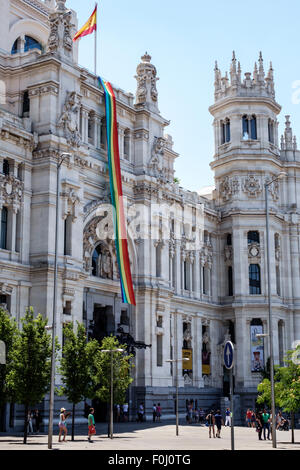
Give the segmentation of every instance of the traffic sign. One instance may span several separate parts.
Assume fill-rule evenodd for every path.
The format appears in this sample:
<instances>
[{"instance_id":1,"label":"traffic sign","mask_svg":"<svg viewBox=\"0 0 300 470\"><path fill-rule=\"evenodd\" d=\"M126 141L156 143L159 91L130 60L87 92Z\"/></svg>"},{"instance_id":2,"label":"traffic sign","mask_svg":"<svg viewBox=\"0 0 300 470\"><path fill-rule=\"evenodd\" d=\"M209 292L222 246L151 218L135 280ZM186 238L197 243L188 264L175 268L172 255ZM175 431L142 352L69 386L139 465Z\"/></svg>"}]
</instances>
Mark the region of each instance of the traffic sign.
<instances>
[{"instance_id":1,"label":"traffic sign","mask_svg":"<svg viewBox=\"0 0 300 470\"><path fill-rule=\"evenodd\" d=\"M234 347L232 342L231 341L227 341L225 344L224 351L224 364L227 369L232 369L233 365L234 353Z\"/></svg>"}]
</instances>

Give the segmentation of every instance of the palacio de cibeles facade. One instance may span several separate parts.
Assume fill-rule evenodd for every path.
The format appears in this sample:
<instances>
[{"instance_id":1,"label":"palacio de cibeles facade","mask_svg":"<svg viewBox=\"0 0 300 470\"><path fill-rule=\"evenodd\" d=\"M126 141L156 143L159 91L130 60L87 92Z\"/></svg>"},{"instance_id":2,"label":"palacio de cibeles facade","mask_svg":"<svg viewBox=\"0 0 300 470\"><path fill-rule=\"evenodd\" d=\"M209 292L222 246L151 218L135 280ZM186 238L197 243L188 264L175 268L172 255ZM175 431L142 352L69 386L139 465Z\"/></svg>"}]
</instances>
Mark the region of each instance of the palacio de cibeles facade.
<instances>
[{"instance_id":1,"label":"palacio de cibeles facade","mask_svg":"<svg viewBox=\"0 0 300 470\"><path fill-rule=\"evenodd\" d=\"M210 109L213 121L215 151L210 165L215 177L215 186L205 195L183 189L175 180L174 163L179 156L173 148L172 137L166 133L169 121L160 114L156 69L148 52L141 59L136 71L137 88L135 96L115 86L120 153L130 261L136 301L135 307L122 303L111 216L104 97L94 74L78 65L78 45L71 40L78 28L76 13L67 9L64 0L0 0L0 210L1 224L0 269L0 302L19 321L28 306L50 319L53 306L57 162L62 154L69 153L61 165L59 220L57 324L58 340L62 343L63 324L72 321L85 323L89 336L99 340L112 333L128 343L135 352L133 378L128 397L131 415L135 420L138 404L145 402L146 416L150 418L153 403L161 402L164 418L173 418L175 410L176 367L166 360L185 357L189 360L179 366L179 412L185 416L187 400L194 400L198 407L225 406L229 390L229 374L223 365L224 343L230 339L235 345L234 379L237 423L242 421L246 408L254 406L261 374L269 356L269 342L255 336L269 332L266 233L265 184L269 182L271 291L275 364L282 364L285 353L300 336L299 198L300 155L288 115L281 141L278 132L278 116L282 107L276 102L272 64L266 71L261 53L252 73L243 73L233 53L229 74L223 75L215 64L215 100ZM17 429L23 419L17 407L7 406L10 427ZM46 420L49 404L46 398L42 412ZM289 176L271 182L283 171ZM78 422L83 415L78 406Z\"/></svg>"}]
</instances>

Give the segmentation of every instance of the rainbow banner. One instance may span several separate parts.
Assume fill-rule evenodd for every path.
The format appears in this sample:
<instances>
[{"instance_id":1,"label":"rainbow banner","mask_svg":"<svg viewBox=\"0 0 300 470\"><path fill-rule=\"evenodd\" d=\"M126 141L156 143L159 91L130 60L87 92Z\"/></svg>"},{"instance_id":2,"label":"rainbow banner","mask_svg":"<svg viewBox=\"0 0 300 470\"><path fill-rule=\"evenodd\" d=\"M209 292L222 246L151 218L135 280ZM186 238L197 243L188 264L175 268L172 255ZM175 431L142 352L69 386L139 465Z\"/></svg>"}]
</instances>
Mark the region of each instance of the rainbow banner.
<instances>
[{"instance_id":1,"label":"rainbow banner","mask_svg":"<svg viewBox=\"0 0 300 470\"><path fill-rule=\"evenodd\" d=\"M92 14L88 20L84 25L75 35L73 39L73 43L74 42L80 38L88 35L93 33L93 32L97 30L97 3Z\"/></svg>"},{"instance_id":2,"label":"rainbow banner","mask_svg":"<svg viewBox=\"0 0 300 470\"><path fill-rule=\"evenodd\" d=\"M113 214L115 237L115 243L120 274L120 280L123 303L127 303L132 305L136 305L131 273L128 250L127 235L124 211L120 161L118 139L116 100L112 86L109 82L105 82L98 76L99 87L104 89L105 96L106 116L107 144L110 182L111 200L114 209Z\"/></svg>"}]
</instances>

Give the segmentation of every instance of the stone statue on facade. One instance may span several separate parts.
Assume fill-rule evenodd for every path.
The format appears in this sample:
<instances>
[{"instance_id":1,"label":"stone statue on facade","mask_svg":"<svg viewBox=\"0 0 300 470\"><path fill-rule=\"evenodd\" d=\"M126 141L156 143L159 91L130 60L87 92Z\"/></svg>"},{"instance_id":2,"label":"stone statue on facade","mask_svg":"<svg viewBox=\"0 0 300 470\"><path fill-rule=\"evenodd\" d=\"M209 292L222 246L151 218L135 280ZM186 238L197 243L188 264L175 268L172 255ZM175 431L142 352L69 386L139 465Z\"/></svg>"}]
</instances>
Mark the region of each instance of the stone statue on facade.
<instances>
[{"instance_id":1,"label":"stone statue on facade","mask_svg":"<svg viewBox=\"0 0 300 470\"><path fill-rule=\"evenodd\" d=\"M80 101L79 95L75 92L68 92L66 100L64 105L62 114L58 121L58 127L62 128L64 132L64 135L69 145L73 147L80 147L81 142L78 123L79 119Z\"/></svg>"}]
</instances>

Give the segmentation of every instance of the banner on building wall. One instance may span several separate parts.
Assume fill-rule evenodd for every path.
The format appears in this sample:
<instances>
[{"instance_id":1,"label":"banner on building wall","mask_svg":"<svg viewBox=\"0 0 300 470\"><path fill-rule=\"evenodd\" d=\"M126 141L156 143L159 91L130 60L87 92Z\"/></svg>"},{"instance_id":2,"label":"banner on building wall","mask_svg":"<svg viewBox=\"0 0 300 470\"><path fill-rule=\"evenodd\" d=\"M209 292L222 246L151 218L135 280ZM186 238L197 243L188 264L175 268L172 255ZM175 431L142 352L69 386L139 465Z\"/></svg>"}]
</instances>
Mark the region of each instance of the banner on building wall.
<instances>
[{"instance_id":1,"label":"banner on building wall","mask_svg":"<svg viewBox=\"0 0 300 470\"><path fill-rule=\"evenodd\" d=\"M186 370L192 371L193 367L193 353L192 349L183 349L182 352L182 358L185 359L189 359L184 361L183 362L183 369Z\"/></svg>"},{"instance_id":2,"label":"banner on building wall","mask_svg":"<svg viewBox=\"0 0 300 470\"><path fill-rule=\"evenodd\" d=\"M206 343L203 343L202 348L202 375L209 375L211 374L210 361L210 356L211 354L207 347Z\"/></svg>"},{"instance_id":3,"label":"banner on building wall","mask_svg":"<svg viewBox=\"0 0 300 470\"><path fill-rule=\"evenodd\" d=\"M263 334L263 325L251 325L250 328L251 340L250 338L251 348L251 372L257 372L261 371L264 367L264 351L263 338L257 338L256 334Z\"/></svg>"}]
</instances>

